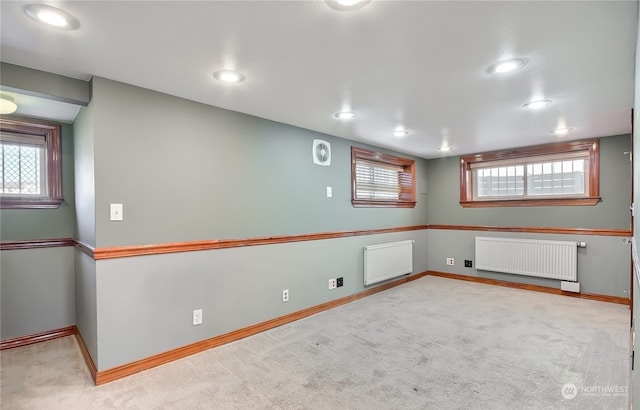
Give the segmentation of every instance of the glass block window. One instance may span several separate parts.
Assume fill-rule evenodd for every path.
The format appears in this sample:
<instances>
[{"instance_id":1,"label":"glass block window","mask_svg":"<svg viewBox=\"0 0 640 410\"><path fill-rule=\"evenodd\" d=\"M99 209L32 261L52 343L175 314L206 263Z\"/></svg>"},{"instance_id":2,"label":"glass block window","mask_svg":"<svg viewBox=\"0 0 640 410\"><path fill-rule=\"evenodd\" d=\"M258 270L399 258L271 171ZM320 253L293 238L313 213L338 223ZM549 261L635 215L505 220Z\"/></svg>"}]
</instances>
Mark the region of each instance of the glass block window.
<instances>
[{"instance_id":1,"label":"glass block window","mask_svg":"<svg viewBox=\"0 0 640 410\"><path fill-rule=\"evenodd\" d=\"M364 149L352 147L352 202L354 206L385 207L415 207L415 180L414 161L409 159L385 155Z\"/></svg>"},{"instance_id":2,"label":"glass block window","mask_svg":"<svg viewBox=\"0 0 640 410\"><path fill-rule=\"evenodd\" d=\"M487 153L460 157L460 204L465 207L574 205L594 205L600 201L599 192L599 140L585 140Z\"/></svg>"},{"instance_id":3,"label":"glass block window","mask_svg":"<svg viewBox=\"0 0 640 410\"><path fill-rule=\"evenodd\" d=\"M44 195L46 187L46 174L44 165L45 161L45 141L44 137L23 136L7 134L0 134L0 194L6 194L29 195Z\"/></svg>"},{"instance_id":4,"label":"glass block window","mask_svg":"<svg viewBox=\"0 0 640 410\"><path fill-rule=\"evenodd\" d=\"M497 197L521 197L524 193L524 165L509 166L486 168L474 170L477 190L476 197L480 198Z\"/></svg>"},{"instance_id":5,"label":"glass block window","mask_svg":"<svg viewBox=\"0 0 640 410\"><path fill-rule=\"evenodd\" d=\"M527 194L531 196L552 196L559 195L563 196L574 195L585 195L585 169L588 169L588 158L570 160L542 162L527 165Z\"/></svg>"}]
</instances>

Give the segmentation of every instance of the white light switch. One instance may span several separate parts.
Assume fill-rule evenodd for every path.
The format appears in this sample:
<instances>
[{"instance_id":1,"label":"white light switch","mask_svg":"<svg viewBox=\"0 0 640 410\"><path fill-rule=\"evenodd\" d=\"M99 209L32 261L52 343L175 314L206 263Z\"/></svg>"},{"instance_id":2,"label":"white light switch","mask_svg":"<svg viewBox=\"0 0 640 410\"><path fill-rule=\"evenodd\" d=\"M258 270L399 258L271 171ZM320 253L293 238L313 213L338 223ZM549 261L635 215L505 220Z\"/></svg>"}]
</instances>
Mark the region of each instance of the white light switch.
<instances>
[{"instance_id":1,"label":"white light switch","mask_svg":"<svg viewBox=\"0 0 640 410\"><path fill-rule=\"evenodd\" d=\"M116 204L112 203L111 205L110 203L110 220L113 221L122 221L123 219L123 205L121 204Z\"/></svg>"},{"instance_id":2,"label":"white light switch","mask_svg":"<svg viewBox=\"0 0 640 410\"><path fill-rule=\"evenodd\" d=\"M328 198L332 197L332 188L331 186L327 186L326 189L326 194Z\"/></svg>"}]
</instances>

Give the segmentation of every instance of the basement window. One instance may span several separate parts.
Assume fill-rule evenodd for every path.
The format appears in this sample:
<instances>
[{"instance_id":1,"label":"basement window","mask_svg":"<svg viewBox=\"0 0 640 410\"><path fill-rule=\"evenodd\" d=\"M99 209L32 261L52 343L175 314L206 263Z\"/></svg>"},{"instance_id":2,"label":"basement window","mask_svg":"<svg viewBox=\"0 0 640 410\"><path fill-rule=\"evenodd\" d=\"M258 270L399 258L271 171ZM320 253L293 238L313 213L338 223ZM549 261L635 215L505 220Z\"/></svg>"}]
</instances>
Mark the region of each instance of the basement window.
<instances>
[{"instance_id":1,"label":"basement window","mask_svg":"<svg viewBox=\"0 0 640 410\"><path fill-rule=\"evenodd\" d=\"M352 203L354 207L396 207L411 208L415 207L415 165L413 160L379 153L358 147L352 147Z\"/></svg>"},{"instance_id":2,"label":"basement window","mask_svg":"<svg viewBox=\"0 0 640 410\"><path fill-rule=\"evenodd\" d=\"M599 201L599 140L579 141L522 148L460 157L460 204L464 207L546 206L583 205L596 205Z\"/></svg>"},{"instance_id":3,"label":"basement window","mask_svg":"<svg viewBox=\"0 0 640 410\"><path fill-rule=\"evenodd\" d=\"M0 121L0 209L20 209L57 208L63 203L61 176L61 130L58 124L34 120L2 117Z\"/></svg>"}]
</instances>

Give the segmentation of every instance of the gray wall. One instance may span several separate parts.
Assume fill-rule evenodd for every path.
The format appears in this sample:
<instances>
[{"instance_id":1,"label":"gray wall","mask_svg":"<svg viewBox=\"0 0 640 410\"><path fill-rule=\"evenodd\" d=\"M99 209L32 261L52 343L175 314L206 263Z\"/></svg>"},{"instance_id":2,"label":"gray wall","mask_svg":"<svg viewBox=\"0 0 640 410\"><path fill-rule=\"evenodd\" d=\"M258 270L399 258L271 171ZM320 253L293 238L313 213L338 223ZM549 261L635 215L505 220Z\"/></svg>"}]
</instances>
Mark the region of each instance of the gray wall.
<instances>
[{"instance_id":1,"label":"gray wall","mask_svg":"<svg viewBox=\"0 0 640 410\"><path fill-rule=\"evenodd\" d=\"M75 223L77 234L76 239L87 245L95 247L96 243L95 216L95 186L94 155L93 116L92 103L87 108L83 107L78 114L74 123L73 129L74 133L75 155L74 167L75 167L76 204Z\"/></svg>"},{"instance_id":2,"label":"gray wall","mask_svg":"<svg viewBox=\"0 0 640 410\"><path fill-rule=\"evenodd\" d=\"M284 315L364 290L362 275L362 246L408 239L414 239L414 272L426 271L427 230L410 232L262 246L106 260L97 262L98 325L99 369L103 370ZM191 326L193 309L203 309L203 325ZM337 277L344 277L344 287L328 290L328 279ZM283 288L290 291L290 301L284 304L281 299Z\"/></svg>"},{"instance_id":3,"label":"gray wall","mask_svg":"<svg viewBox=\"0 0 640 410\"><path fill-rule=\"evenodd\" d=\"M89 84L85 81L42 71L15 65L4 62L0 62L0 70L2 73L2 89L10 91L14 91L25 94L80 105L87 105L91 97Z\"/></svg>"},{"instance_id":4,"label":"gray wall","mask_svg":"<svg viewBox=\"0 0 640 410\"><path fill-rule=\"evenodd\" d=\"M96 271L96 263L94 259L82 252L76 248L73 256L75 264L74 288L75 292L73 296L75 300L76 316L76 325L95 364L99 359L98 345L97 298Z\"/></svg>"},{"instance_id":5,"label":"gray wall","mask_svg":"<svg viewBox=\"0 0 640 410\"><path fill-rule=\"evenodd\" d=\"M240 238L423 225L427 222L426 195L420 195L415 209L354 208L350 201L350 142L299 128L209 106L104 79L93 78L93 100L76 121L76 171L78 175L78 232L91 239L91 222L94 217L96 247L102 247L230 238ZM423 230L348 238L96 261L94 273L90 264L77 259L78 325L87 342L98 349L91 353L100 371L361 291L362 285L362 246L406 239L415 240L414 273L426 271L427 231ZM327 139L332 145L332 166L322 167L312 164L311 151L313 138ZM123 203L123 222L109 222L109 203ZM204 325L193 327L190 321L193 309L204 309ZM345 287L328 291L328 279L341 276L345 278ZM426 179L426 159L416 159L417 179ZM94 185L79 180L92 173L79 170L93 167ZM291 301L285 304L281 301L282 289L290 289ZM95 190L95 202L81 200L81 196ZM326 186L333 187L333 198L326 198Z\"/></svg>"},{"instance_id":6,"label":"gray wall","mask_svg":"<svg viewBox=\"0 0 640 410\"><path fill-rule=\"evenodd\" d=\"M629 273L630 269L629 246L623 242L623 238L612 236L574 235L553 235L522 233L475 231L434 230L430 229L428 233L428 265L430 270L536 285L554 288L560 288L560 281L556 280L477 270L473 268L464 268L464 259L472 260L475 266L475 236L570 241L586 242L587 248L578 248L578 281L581 287L580 292L585 293L624 297L628 297L630 289ZM455 266L446 266L446 257L453 257L455 261Z\"/></svg>"},{"instance_id":7,"label":"gray wall","mask_svg":"<svg viewBox=\"0 0 640 410\"><path fill-rule=\"evenodd\" d=\"M391 227L427 224L426 198L419 195L416 209L353 208L350 202L350 149L352 142L299 128L209 106L99 78L93 78L93 109L95 145L96 229L98 247L226 238L238 238ZM327 139L332 145L332 163L329 168L313 165L311 157L313 138ZM109 203L124 203L124 221L116 223L108 221ZM426 178L426 159L416 159L417 178ZM333 186L333 198L325 198L326 186Z\"/></svg>"},{"instance_id":8,"label":"gray wall","mask_svg":"<svg viewBox=\"0 0 640 410\"><path fill-rule=\"evenodd\" d=\"M459 157L430 160L427 167L429 193L427 202L429 224L522 227L598 228L609 229L629 229L630 225L631 179L632 168L627 152L631 150L631 135L622 135L600 138L600 192L602 201L594 206L519 207L493 208L462 208L459 203ZM474 246L475 236L488 236L580 241L587 242L587 248L578 251L578 277L582 292L615 296L627 297L630 290L629 274L630 270L629 246L624 243L621 237L609 236L538 234L518 234L499 232L430 229L429 234L428 265L431 270L559 288L560 281L483 271L463 267L465 258L474 261ZM454 257L456 264L452 267L445 264L446 257Z\"/></svg>"},{"instance_id":9,"label":"gray wall","mask_svg":"<svg viewBox=\"0 0 640 410\"><path fill-rule=\"evenodd\" d=\"M75 324L73 248L68 247L3 251L0 260L0 274L1 292L0 315L1 325L0 336L2 340L64 328Z\"/></svg>"},{"instance_id":10,"label":"gray wall","mask_svg":"<svg viewBox=\"0 0 640 410\"><path fill-rule=\"evenodd\" d=\"M81 109L74 122L75 161L74 161L76 181L76 209L75 222L77 233L76 239L89 246L95 247L96 241L95 218L95 208L94 135L93 102ZM75 272L75 292L74 296L76 308L76 325L95 364L99 358L97 340L98 329L97 316L96 267L94 259L83 253L76 247L74 256Z\"/></svg>"},{"instance_id":11,"label":"gray wall","mask_svg":"<svg viewBox=\"0 0 640 410\"><path fill-rule=\"evenodd\" d=\"M61 238L71 238L75 237L74 226L75 209L74 188L74 150L73 131L71 125L62 124L61 130L62 161L62 184L64 201L58 209L4 209L0 211L0 241L6 241L27 240Z\"/></svg>"},{"instance_id":12,"label":"gray wall","mask_svg":"<svg viewBox=\"0 0 640 410\"><path fill-rule=\"evenodd\" d=\"M505 226L529 226L620 229L630 229L629 207L631 200L631 164L627 152L631 151L631 135L600 137L600 193L602 201L594 206L524 207L474 208L462 208L459 203L459 157L452 157L430 160L427 167L429 193L427 210L429 224L480 225Z\"/></svg>"},{"instance_id":13,"label":"gray wall","mask_svg":"<svg viewBox=\"0 0 640 410\"><path fill-rule=\"evenodd\" d=\"M39 333L75 325L74 274L73 250L69 246L56 248L24 250L6 250L0 252L0 281L1 285L0 314L0 339L6 339ZM70 238L74 238L74 158L72 129L70 125L62 125L62 170L64 203L57 209L28 209L24 210L4 209L0 212L0 241L7 241Z\"/></svg>"}]
</instances>

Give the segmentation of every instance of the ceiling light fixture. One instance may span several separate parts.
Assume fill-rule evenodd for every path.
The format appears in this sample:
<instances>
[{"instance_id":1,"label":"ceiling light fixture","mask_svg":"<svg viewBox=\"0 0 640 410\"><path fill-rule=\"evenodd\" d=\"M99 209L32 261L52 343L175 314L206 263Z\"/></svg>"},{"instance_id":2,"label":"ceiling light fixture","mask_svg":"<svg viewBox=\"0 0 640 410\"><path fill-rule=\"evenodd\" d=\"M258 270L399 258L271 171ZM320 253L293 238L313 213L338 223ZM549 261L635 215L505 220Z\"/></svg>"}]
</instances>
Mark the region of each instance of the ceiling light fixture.
<instances>
[{"instance_id":1,"label":"ceiling light fixture","mask_svg":"<svg viewBox=\"0 0 640 410\"><path fill-rule=\"evenodd\" d=\"M354 118L358 115L354 112L348 111L342 111L334 114L335 117L339 119L345 120L349 120Z\"/></svg>"},{"instance_id":2,"label":"ceiling light fixture","mask_svg":"<svg viewBox=\"0 0 640 410\"><path fill-rule=\"evenodd\" d=\"M396 130L391 134L395 137L403 137L409 135L409 131L400 129L398 130Z\"/></svg>"},{"instance_id":3,"label":"ceiling light fixture","mask_svg":"<svg viewBox=\"0 0 640 410\"><path fill-rule=\"evenodd\" d=\"M535 110L540 109L547 106L553 102L550 100L536 100L526 103L521 106L526 109L530 109Z\"/></svg>"},{"instance_id":4,"label":"ceiling light fixture","mask_svg":"<svg viewBox=\"0 0 640 410\"><path fill-rule=\"evenodd\" d=\"M245 76L237 71L229 70L219 70L221 71L216 71L213 75L216 80L226 83L239 83L245 81Z\"/></svg>"},{"instance_id":5,"label":"ceiling light fixture","mask_svg":"<svg viewBox=\"0 0 640 410\"><path fill-rule=\"evenodd\" d=\"M18 106L17 105L13 100L13 98L7 96L4 96L0 97L0 114L11 114L17 111Z\"/></svg>"},{"instance_id":6,"label":"ceiling light fixture","mask_svg":"<svg viewBox=\"0 0 640 410\"><path fill-rule=\"evenodd\" d=\"M42 4L30 4L25 6L24 11L30 18L41 24L60 29L69 30L73 30L80 27L80 22L72 15L60 9L50 6Z\"/></svg>"},{"instance_id":7,"label":"ceiling light fixture","mask_svg":"<svg viewBox=\"0 0 640 410\"><path fill-rule=\"evenodd\" d=\"M511 73L524 67L528 62L528 60L523 58L512 58L514 59L503 60L496 63L487 68L487 73L494 75L498 75Z\"/></svg>"},{"instance_id":8,"label":"ceiling light fixture","mask_svg":"<svg viewBox=\"0 0 640 410\"><path fill-rule=\"evenodd\" d=\"M558 128L551 133L554 134L558 136L563 136L573 131L573 128L566 127L564 128Z\"/></svg>"},{"instance_id":9,"label":"ceiling light fixture","mask_svg":"<svg viewBox=\"0 0 640 410\"><path fill-rule=\"evenodd\" d=\"M336 10L343 11L350 11L359 9L367 5L372 0L326 0L327 5L332 8Z\"/></svg>"},{"instance_id":10,"label":"ceiling light fixture","mask_svg":"<svg viewBox=\"0 0 640 410\"><path fill-rule=\"evenodd\" d=\"M451 150L451 147L447 145L444 145L442 146L437 150L444 152L447 152Z\"/></svg>"}]
</instances>

